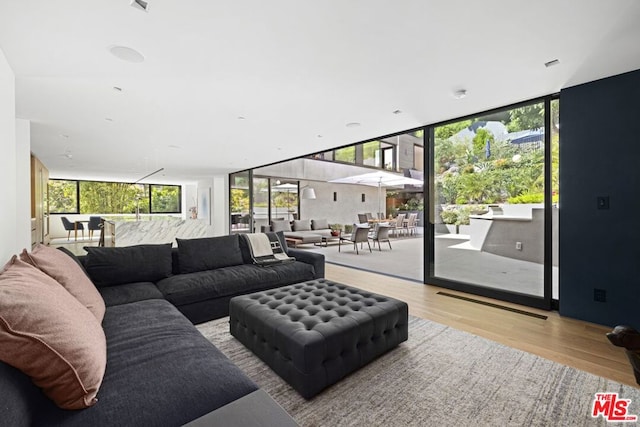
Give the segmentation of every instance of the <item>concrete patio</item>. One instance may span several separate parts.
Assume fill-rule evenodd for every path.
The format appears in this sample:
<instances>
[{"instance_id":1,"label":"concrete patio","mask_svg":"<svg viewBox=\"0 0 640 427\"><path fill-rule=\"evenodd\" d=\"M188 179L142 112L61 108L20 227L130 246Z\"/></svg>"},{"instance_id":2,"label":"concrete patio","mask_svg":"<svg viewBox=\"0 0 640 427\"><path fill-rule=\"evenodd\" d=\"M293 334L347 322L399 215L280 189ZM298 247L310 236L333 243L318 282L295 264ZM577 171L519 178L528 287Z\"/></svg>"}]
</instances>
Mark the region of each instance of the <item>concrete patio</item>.
<instances>
[{"instance_id":1,"label":"concrete patio","mask_svg":"<svg viewBox=\"0 0 640 427\"><path fill-rule=\"evenodd\" d=\"M542 296L543 292L542 276L543 272L542 264L510 258L484 252L473 248L469 243L469 235L442 234L436 236L435 254L436 266L436 275L440 277L489 287L538 296ZM381 251L375 246L370 254L366 244L358 256L349 242L343 243L339 253L337 242L330 242L326 248L308 244L297 248L324 254L328 263L375 272L416 281L422 283L424 276L424 241L421 228L416 236L391 238L392 250L383 242ZM553 297L558 298L557 280L558 268L553 267Z\"/></svg>"}]
</instances>

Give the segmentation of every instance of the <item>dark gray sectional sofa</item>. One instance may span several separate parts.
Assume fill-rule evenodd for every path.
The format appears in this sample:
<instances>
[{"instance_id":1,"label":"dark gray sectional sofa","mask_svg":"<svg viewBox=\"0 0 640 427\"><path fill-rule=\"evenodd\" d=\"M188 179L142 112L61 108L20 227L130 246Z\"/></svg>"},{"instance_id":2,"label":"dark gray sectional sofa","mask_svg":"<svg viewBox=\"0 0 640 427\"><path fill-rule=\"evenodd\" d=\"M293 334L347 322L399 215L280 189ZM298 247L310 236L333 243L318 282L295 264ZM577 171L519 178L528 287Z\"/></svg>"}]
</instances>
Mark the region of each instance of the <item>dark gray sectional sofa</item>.
<instances>
[{"instance_id":1,"label":"dark gray sectional sofa","mask_svg":"<svg viewBox=\"0 0 640 427\"><path fill-rule=\"evenodd\" d=\"M97 403L86 409L73 411L60 409L37 388L25 374L0 361L0 426L167 426L182 425L207 415L214 420L224 419L223 425L237 424L228 414L249 413L255 407L269 407L261 421L268 425L270 413L281 417L275 423L282 425L287 416L267 395L198 331L193 324L225 316L228 312L228 301L233 296L312 279L324 277L324 259L322 255L288 249L289 255L296 258L294 262L265 267L254 266L241 237L236 235L205 239L181 240L177 249L171 249L171 245L144 245L126 248L89 248L87 256L77 258L104 298L107 309L102 323L107 343L107 364ZM249 396L257 396L263 406L256 405L255 399L244 408L241 403ZM234 411L225 410L231 402Z\"/></svg>"}]
</instances>

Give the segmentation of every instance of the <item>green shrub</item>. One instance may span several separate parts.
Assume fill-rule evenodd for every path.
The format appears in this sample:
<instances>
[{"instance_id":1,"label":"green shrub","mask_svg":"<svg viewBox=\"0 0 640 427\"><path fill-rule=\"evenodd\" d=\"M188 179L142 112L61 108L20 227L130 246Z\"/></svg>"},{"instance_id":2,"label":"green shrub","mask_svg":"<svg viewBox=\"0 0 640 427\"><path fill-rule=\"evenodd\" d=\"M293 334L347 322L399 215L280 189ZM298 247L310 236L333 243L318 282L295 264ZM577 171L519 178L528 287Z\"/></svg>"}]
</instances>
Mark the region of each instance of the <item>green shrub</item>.
<instances>
[{"instance_id":1,"label":"green shrub","mask_svg":"<svg viewBox=\"0 0 640 427\"><path fill-rule=\"evenodd\" d=\"M544 194L540 192L541 193L527 193L521 194L517 196L509 198L508 201L511 204L527 204L544 203Z\"/></svg>"},{"instance_id":2,"label":"green shrub","mask_svg":"<svg viewBox=\"0 0 640 427\"><path fill-rule=\"evenodd\" d=\"M443 210L440 214L441 217L444 224L455 224L458 219L458 212L455 210L451 209L449 210Z\"/></svg>"},{"instance_id":3,"label":"green shrub","mask_svg":"<svg viewBox=\"0 0 640 427\"><path fill-rule=\"evenodd\" d=\"M470 206L464 206L459 208L458 214L458 218L456 224L457 225L468 225L470 224L470 220L469 216L471 213L472 207Z\"/></svg>"}]
</instances>

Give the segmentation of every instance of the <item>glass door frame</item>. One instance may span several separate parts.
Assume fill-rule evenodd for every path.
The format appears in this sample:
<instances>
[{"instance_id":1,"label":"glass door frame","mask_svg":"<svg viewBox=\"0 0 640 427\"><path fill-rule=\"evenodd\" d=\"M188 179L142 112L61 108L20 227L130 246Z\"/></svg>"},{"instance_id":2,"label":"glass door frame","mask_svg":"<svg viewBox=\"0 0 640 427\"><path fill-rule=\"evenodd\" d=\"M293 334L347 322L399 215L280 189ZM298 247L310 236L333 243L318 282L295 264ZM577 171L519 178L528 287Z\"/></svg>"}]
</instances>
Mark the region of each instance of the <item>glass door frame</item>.
<instances>
[{"instance_id":1,"label":"glass door frame","mask_svg":"<svg viewBox=\"0 0 640 427\"><path fill-rule=\"evenodd\" d=\"M551 132L551 102L558 98L558 94L538 98L456 119L425 126L426 145L425 156L425 173L428 178L425 183L425 202L429 220L425 223L424 256L425 283L463 292L501 300L547 310L557 308L558 301L552 299L552 207ZM544 241L543 296L541 297L447 279L435 276L435 212L436 194L434 161L435 157L435 138L434 129L439 126L481 116L529 105L544 102L545 115L544 120L545 131L544 138Z\"/></svg>"}]
</instances>

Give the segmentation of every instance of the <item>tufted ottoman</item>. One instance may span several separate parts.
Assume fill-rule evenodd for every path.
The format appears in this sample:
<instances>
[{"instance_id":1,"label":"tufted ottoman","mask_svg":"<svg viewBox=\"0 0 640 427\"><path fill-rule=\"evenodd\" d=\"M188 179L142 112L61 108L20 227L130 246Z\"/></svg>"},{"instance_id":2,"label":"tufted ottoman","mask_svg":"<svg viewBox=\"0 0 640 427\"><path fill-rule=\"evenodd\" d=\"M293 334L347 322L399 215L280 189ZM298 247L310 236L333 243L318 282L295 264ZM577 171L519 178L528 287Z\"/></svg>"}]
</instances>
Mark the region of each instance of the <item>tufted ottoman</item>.
<instances>
[{"instance_id":1,"label":"tufted ottoman","mask_svg":"<svg viewBox=\"0 0 640 427\"><path fill-rule=\"evenodd\" d=\"M304 397L308 399L402 342L408 340L408 306L404 302L323 279L320 279L233 298L230 303L230 333L260 358Z\"/></svg>"}]
</instances>

